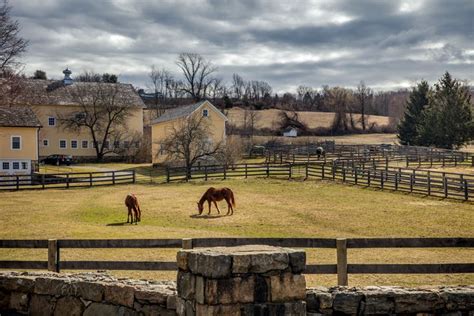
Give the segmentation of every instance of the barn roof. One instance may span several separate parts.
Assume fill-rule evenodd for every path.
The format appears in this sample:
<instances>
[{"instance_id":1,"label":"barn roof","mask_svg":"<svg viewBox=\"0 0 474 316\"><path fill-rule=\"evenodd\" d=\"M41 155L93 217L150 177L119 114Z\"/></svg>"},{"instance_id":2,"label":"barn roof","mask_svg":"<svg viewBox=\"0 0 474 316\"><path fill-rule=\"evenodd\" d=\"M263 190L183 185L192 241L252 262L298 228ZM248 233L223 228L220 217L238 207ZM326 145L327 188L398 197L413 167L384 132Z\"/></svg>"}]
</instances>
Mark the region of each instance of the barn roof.
<instances>
[{"instance_id":1,"label":"barn roof","mask_svg":"<svg viewBox=\"0 0 474 316\"><path fill-rule=\"evenodd\" d=\"M22 83L21 91L18 96L14 99L15 104L24 105L78 105L73 96L74 89L84 89L91 88L91 90L98 87L99 85L106 86L112 86L118 90L119 96L126 100L129 105L142 108L145 107L144 103L131 84L115 83L81 82L75 82L69 85L65 85L62 80L52 80L26 79Z\"/></svg>"},{"instance_id":2,"label":"barn roof","mask_svg":"<svg viewBox=\"0 0 474 316\"><path fill-rule=\"evenodd\" d=\"M224 118L225 121L228 118L218 109L208 101L205 100L200 102L189 105L179 107L171 109L165 111L164 114L152 121L152 124L160 123L162 122L174 120L183 117L187 117L200 108L203 104L208 103L209 107L210 106Z\"/></svg>"},{"instance_id":3,"label":"barn roof","mask_svg":"<svg viewBox=\"0 0 474 316\"><path fill-rule=\"evenodd\" d=\"M21 106L15 106L11 107L7 106L0 106L0 127L41 127L40 123L33 111L29 107Z\"/></svg>"}]
</instances>

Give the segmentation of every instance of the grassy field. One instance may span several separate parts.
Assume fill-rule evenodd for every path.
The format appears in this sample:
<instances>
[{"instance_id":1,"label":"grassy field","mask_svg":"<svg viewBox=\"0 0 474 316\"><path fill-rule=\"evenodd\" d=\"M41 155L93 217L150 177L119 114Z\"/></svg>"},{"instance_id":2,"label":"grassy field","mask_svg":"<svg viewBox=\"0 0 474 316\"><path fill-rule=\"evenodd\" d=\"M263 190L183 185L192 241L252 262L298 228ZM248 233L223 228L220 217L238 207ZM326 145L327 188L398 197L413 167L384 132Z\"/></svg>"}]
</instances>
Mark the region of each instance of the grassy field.
<instances>
[{"instance_id":1,"label":"grassy field","mask_svg":"<svg viewBox=\"0 0 474 316\"><path fill-rule=\"evenodd\" d=\"M306 123L309 128L330 127L335 114L331 112L320 112L298 111L298 114L302 122ZM258 113L256 128L268 128L275 129L278 125L279 119L278 115L281 110L275 109L268 109L266 110L254 111ZM227 115L231 124L240 127L244 124L244 110L236 107L229 110ZM389 121L389 118L385 116L371 116L369 118L369 124L375 123L379 126L387 125ZM354 114L354 118L356 121L360 119L360 114Z\"/></svg>"},{"instance_id":2,"label":"grassy field","mask_svg":"<svg viewBox=\"0 0 474 316\"><path fill-rule=\"evenodd\" d=\"M158 185L127 185L97 188L19 192L1 192L0 216L4 221L0 235L4 239L91 238L175 238L198 237L435 237L472 237L472 225L474 218L474 208L472 204L362 188L316 181L303 182L268 179L252 179ZM349 263L427 263L474 262L474 251L467 249L369 249L365 250L349 250ZM62 251L61 260L174 260L176 250L136 249L98 250L69 250ZM433 284L474 284L474 275L448 275L350 275L350 285L389 284L410 285ZM196 216L196 202L205 189L210 186L229 186L235 191L237 206L235 216L217 216L214 209L212 216ZM126 210L123 204L124 197L130 192L137 194L141 203L143 219L139 225L126 225ZM0 249L0 260L46 260L46 250ZM172 272L111 271L115 275L139 278L174 279L176 275ZM308 251L308 263L335 263L335 249ZM307 276L308 285L336 285L336 276ZM221 209L226 209L221 202Z\"/></svg>"}]
</instances>

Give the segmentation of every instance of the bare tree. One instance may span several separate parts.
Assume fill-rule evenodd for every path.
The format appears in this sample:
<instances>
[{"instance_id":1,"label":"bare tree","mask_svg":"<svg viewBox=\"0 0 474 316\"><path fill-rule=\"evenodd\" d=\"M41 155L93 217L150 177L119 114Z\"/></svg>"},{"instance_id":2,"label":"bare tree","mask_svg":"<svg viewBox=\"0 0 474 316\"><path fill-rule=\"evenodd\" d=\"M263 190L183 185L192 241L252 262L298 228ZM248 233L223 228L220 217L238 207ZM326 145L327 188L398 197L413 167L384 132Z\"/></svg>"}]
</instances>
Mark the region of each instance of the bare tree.
<instances>
[{"instance_id":1,"label":"bare tree","mask_svg":"<svg viewBox=\"0 0 474 316\"><path fill-rule=\"evenodd\" d=\"M165 110L159 105L166 102L166 99L171 93L173 77L170 71L164 68L159 69L154 65L152 65L149 75L150 83L150 88L153 92L154 96L153 100L154 102L154 107L157 111L157 115L160 116Z\"/></svg>"},{"instance_id":2,"label":"bare tree","mask_svg":"<svg viewBox=\"0 0 474 316\"><path fill-rule=\"evenodd\" d=\"M244 147L242 140L238 137L232 137L227 139L226 144L222 146L216 156L217 160L223 165L227 167L234 165L239 162L242 158Z\"/></svg>"},{"instance_id":3,"label":"bare tree","mask_svg":"<svg viewBox=\"0 0 474 316\"><path fill-rule=\"evenodd\" d=\"M221 142L214 144L210 138L211 133L209 124L207 122L202 116L191 116L181 121L173 126L168 137L161 142L161 147L167 156L167 161L179 161L183 163L186 169L187 179L191 178L191 168L201 159L212 157L216 155L221 148L222 144Z\"/></svg>"},{"instance_id":4,"label":"bare tree","mask_svg":"<svg viewBox=\"0 0 474 316\"><path fill-rule=\"evenodd\" d=\"M181 53L178 57L177 63L178 67L182 70L185 78L185 83L182 89L197 101L206 98L205 94L208 86L212 81L211 75L218 69L210 62L205 59L205 58L198 54L192 53Z\"/></svg>"},{"instance_id":5,"label":"bare tree","mask_svg":"<svg viewBox=\"0 0 474 316\"><path fill-rule=\"evenodd\" d=\"M355 99L361 115L360 121L362 126L362 128L365 132L366 129L368 117L366 115L367 110L368 106L372 103L373 98L373 94L372 90L369 87L368 88L362 80L358 85L355 94Z\"/></svg>"},{"instance_id":6,"label":"bare tree","mask_svg":"<svg viewBox=\"0 0 474 316\"><path fill-rule=\"evenodd\" d=\"M18 65L17 58L21 56L25 51L29 42L20 37L20 27L18 21L11 19L10 14L11 8L8 4L8 0L2 0L0 6L0 72L3 72L8 69L16 68Z\"/></svg>"},{"instance_id":7,"label":"bare tree","mask_svg":"<svg viewBox=\"0 0 474 316\"><path fill-rule=\"evenodd\" d=\"M222 78L213 78L209 86L208 85L208 89L207 93L211 99L212 99L215 103L217 98L221 98L224 97L225 93L225 87L223 84Z\"/></svg>"},{"instance_id":8,"label":"bare tree","mask_svg":"<svg viewBox=\"0 0 474 316\"><path fill-rule=\"evenodd\" d=\"M119 151L118 146L113 145L122 142L126 148L126 121L130 114L132 109L132 103L127 96L127 94L120 90L120 85L116 84L97 83L93 84L83 84L77 83L70 87L69 92L75 103L79 105L79 110L69 114L58 113L58 119L63 128L72 131L79 132L84 129L88 131L92 139L94 147L96 151L97 160L101 161L106 154Z\"/></svg>"},{"instance_id":9,"label":"bare tree","mask_svg":"<svg viewBox=\"0 0 474 316\"><path fill-rule=\"evenodd\" d=\"M335 114L333 122L331 127L332 133L338 134L339 133L347 133L350 129L347 114L349 112L351 112L350 108L352 100L352 92L346 88L335 87L327 90L327 101L330 107L330 108L334 109Z\"/></svg>"},{"instance_id":10,"label":"bare tree","mask_svg":"<svg viewBox=\"0 0 474 316\"><path fill-rule=\"evenodd\" d=\"M245 82L241 76L235 73L233 74L233 78L232 87L233 93L236 99L239 100L242 98L244 91Z\"/></svg>"}]
</instances>

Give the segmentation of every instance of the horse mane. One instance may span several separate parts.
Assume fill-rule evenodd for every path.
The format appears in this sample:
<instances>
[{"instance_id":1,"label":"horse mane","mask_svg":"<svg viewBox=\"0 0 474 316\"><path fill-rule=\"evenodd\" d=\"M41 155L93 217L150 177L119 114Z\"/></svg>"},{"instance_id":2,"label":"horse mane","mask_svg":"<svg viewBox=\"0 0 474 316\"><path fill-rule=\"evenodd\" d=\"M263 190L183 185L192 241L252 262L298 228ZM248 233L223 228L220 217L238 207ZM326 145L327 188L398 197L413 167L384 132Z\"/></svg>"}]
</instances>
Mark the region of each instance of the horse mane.
<instances>
[{"instance_id":1,"label":"horse mane","mask_svg":"<svg viewBox=\"0 0 474 316\"><path fill-rule=\"evenodd\" d=\"M207 194L209 190L209 188L202 196L198 203L201 205L202 204L207 200Z\"/></svg>"}]
</instances>

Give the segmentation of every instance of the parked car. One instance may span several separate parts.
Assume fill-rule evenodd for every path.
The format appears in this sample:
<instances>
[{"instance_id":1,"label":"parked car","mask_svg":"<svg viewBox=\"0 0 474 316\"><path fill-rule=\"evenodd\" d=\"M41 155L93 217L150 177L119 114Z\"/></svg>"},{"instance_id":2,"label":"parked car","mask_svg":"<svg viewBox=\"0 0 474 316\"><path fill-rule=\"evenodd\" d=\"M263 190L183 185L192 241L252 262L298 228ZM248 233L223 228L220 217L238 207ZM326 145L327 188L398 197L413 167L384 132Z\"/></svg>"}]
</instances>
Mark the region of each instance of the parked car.
<instances>
[{"instance_id":1,"label":"parked car","mask_svg":"<svg viewBox=\"0 0 474 316\"><path fill-rule=\"evenodd\" d=\"M68 166L72 164L73 162L72 156L70 155L65 155L53 154L55 155L50 155L40 161L40 162L44 164L59 165L66 165Z\"/></svg>"}]
</instances>

